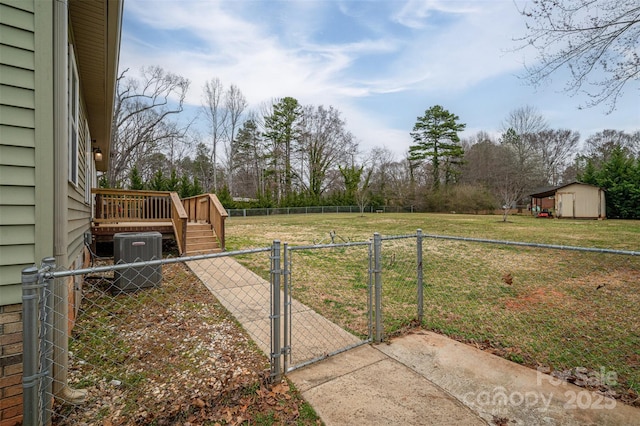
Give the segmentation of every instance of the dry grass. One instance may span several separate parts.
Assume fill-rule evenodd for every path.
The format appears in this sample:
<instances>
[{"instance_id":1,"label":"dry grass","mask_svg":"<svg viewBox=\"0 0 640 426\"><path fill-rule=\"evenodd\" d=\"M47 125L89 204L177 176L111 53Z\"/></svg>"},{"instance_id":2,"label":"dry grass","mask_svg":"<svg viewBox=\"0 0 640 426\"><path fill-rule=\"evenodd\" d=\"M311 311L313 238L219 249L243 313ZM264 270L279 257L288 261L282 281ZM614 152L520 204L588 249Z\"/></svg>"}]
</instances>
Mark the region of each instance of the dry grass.
<instances>
[{"instance_id":1,"label":"dry grass","mask_svg":"<svg viewBox=\"0 0 640 426\"><path fill-rule=\"evenodd\" d=\"M454 241L425 239L423 250L425 286L423 326L533 367L544 366L562 373L580 367L590 372L614 372L617 383L590 384L631 404L640 405L640 367L640 257L635 256L578 252ZM330 231L350 241L365 241L376 231L384 235L412 234L420 227L425 233L540 243L635 250L640 239L640 221L566 221L511 217L507 224L492 216L400 214L384 215L341 214L230 219L227 226L229 246L236 249L269 245L273 239L289 242L293 246L326 240ZM292 259L293 296L352 332L366 334L368 267L367 255L355 249L294 252ZM383 240L383 317L386 334L397 333L417 323L415 240Z\"/></svg>"}]
</instances>

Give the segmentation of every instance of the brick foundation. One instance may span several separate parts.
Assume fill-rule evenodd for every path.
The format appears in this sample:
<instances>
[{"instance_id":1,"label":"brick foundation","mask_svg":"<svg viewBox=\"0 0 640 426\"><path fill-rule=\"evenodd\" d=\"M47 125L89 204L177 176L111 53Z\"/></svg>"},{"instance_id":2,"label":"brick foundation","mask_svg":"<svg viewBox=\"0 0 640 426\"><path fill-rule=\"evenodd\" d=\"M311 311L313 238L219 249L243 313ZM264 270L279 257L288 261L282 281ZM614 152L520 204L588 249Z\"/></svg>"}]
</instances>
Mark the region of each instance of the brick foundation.
<instances>
[{"instance_id":1,"label":"brick foundation","mask_svg":"<svg viewBox=\"0 0 640 426\"><path fill-rule=\"evenodd\" d=\"M22 384L22 352L23 348L22 317L22 304L0 306L0 426L12 426L22 424L23 413Z\"/></svg>"}]
</instances>

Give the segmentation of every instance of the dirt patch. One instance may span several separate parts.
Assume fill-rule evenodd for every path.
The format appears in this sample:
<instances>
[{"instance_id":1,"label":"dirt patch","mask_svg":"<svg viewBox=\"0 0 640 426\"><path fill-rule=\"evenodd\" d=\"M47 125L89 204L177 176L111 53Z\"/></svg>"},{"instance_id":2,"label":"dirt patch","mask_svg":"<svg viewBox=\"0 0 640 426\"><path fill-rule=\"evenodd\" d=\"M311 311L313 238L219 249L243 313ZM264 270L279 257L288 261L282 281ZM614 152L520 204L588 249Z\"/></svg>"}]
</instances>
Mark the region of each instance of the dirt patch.
<instances>
[{"instance_id":1,"label":"dirt patch","mask_svg":"<svg viewBox=\"0 0 640 426\"><path fill-rule=\"evenodd\" d=\"M566 296L564 293L553 289L545 288L540 287L532 291L509 300L505 301L505 307L510 310L517 311L530 310L541 304L556 304L561 303Z\"/></svg>"}]
</instances>

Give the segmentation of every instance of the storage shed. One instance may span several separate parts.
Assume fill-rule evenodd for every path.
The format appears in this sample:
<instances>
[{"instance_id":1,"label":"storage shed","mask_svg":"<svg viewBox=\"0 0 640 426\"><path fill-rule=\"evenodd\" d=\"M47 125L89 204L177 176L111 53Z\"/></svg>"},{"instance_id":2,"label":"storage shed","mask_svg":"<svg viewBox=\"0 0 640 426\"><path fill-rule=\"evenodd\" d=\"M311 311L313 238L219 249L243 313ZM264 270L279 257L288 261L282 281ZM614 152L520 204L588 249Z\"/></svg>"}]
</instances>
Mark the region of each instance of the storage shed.
<instances>
[{"instance_id":1,"label":"storage shed","mask_svg":"<svg viewBox=\"0 0 640 426\"><path fill-rule=\"evenodd\" d=\"M556 187L540 193L530 194L532 201L532 212L536 211L538 207L543 206L549 199L553 199L553 213L555 217L560 218L602 219L606 218L606 207L605 194L602 188L592 185L579 182L575 182Z\"/></svg>"}]
</instances>

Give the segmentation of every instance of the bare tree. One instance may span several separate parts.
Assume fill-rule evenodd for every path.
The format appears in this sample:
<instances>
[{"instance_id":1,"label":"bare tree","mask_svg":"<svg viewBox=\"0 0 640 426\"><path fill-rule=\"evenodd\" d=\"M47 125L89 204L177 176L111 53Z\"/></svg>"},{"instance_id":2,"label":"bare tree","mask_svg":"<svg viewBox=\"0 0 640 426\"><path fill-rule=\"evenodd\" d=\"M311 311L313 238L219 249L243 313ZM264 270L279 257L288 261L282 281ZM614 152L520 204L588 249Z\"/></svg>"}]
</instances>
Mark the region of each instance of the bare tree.
<instances>
[{"instance_id":1,"label":"bare tree","mask_svg":"<svg viewBox=\"0 0 640 426\"><path fill-rule=\"evenodd\" d=\"M640 38L640 3L633 0L538 0L525 3L520 12L526 19L527 35L519 40L525 46L533 46L538 52L538 63L527 68L526 76L532 84L539 84L560 69L568 67L573 77L567 84L568 92L575 94L584 89L591 97L585 105L589 107L605 102L609 105L608 113L613 111L625 85L640 80L640 56L638 52L638 42Z\"/></svg>"},{"instance_id":2,"label":"bare tree","mask_svg":"<svg viewBox=\"0 0 640 426\"><path fill-rule=\"evenodd\" d=\"M547 123L543 116L532 106L527 105L515 109L511 111L503 123L503 128L504 132L500 140L501 144L509 146L514 151L516 158L516 164L521 176L523 189L530 189L540 184L541 178L541 159L540 159L537 134L548 129Z\"/></svg>"},{"instance_id":3,"label":"bare tree","mask_svg":"<svg viewBox=\"0 0 640 426\"><path fill-rule=\"evenodd\" d=\"M302 156L302 166L301 171L302 175L298 177L302 184L307 190L310 196L318 201L326 188L329 169L338 169L338 165L349 163L351 153L357 151L357 144L350 133L346 130L344 121L339 111L332 107L326 108L322 106L315 107L307 106L302 109L299 132L301 136L301 140L299 152ZM306 177L304 174L306 164ZM338 178L337 174L333 177Z\"/></svg>"},{"instance_id":4,"label":"bare tree","mask_svg":"<svg viewBox=\"0 0 640 426\"><path fill-rule=\"evenodd\" d=\"M543 177L546 182L553 186L558 185L562 177L562 173L576 151L580 140L580 136L578 132L573 131L566 129L559 129L557 130L546 130L538 133L536 145L540 154Z\"/></svg>"},{"instance_id":5,"label":"bare tree","mask_svg":"<svg viewBox=\"0 0 640 426\"><path fill-rule=\"evenodd\" d=\"M497 197L501 204L503 212L503 221L506 222L510 209L523 197L525 190L525 181L519 168L516 152L508 146L500 145L496 145L493 155L494 163L492 169L492 191Z\"/></svg>"},{"instance_id":6,"label":"bare tree","mask_svg":"<svg viewBox=\"0 0 640 426\"><path fill-rule=\"evenodd\" d=\"M216 192L218 189L217 176L218 172L217 168L218 160L218 147L222 140L226 131L227 117L227 110L223 104L223 99L224 89L220 79L216 77L205 83L203 97L203 110L208 121L211 140L211 149L210 154L213 167L213 188L204 188L208 191L212 189Z\"/></svg>"},{"instance_id":7,"label":"bare tree","mask_svg":"<svg viewBox=\"0 0 640 426\"><path fill-rule=\"evenodd\" d=\"M372 172L369 184L372 194L382 198L386 204L393 198L395 198L394 189L392 185L394 179L392 177L393 165L396 161L394 153L385 147L372 149L365 163L370 165Z\"/></svg>"},{"instance_id":8,"label":"bare tree","mask_svg":"<svg viewBox=\"0 0 640 426\"><path fill-rule=\"evenodd\" d=\"M536 140L534 135L540 132L548 129L548 125L544 117L538 112L536 108L529 105L526 105L510 111L502 126L505 133L512 129L516 137L507 139L503 139L503 142L511 145L515 149L517 156L518 162L522 168L527 161L536 150Z\"/></svg>"},{"instance_id":9,"label":"bare tree","mask_svg":"<svg viewBox=\"0 0 640 426\"><path fill-rule=\"evenodd\" d=\"M226 156L227 158L227 181L230 193L233 197L235 195L234 177L235 169L234 160L236 156L237 147L236 140L236 134L241 124L242 115L247 107L247 101L238 87L232 84L228 89L225 95L225 104L228 121L228 125L226 126L227 134Z\"/></svg>"},{"instance_id":10,"label":"bare tree","mask_svg":"<svg viewBox=\"0 0 640 426\"><path fill-rule=\"evenodd\" d=\"M640 158L640 130L633 133L609 129L607 129L587 137L585 144L585 150L584 155L594 161L594 165L598 166L609 161L614 148L619 147L628 152L637 158Z\"/></svg>"},{"instance_id":11,"label":"bare tree","mask_svg":"<svg viewBox=\"0 0 640 426\"><path fill-rule=\"evenodd\" d=\"M113 137L109 159L108 183L112 186L120 186L127 178L131 167L146 157L147 154L162 148L167 144L183 137L189 126L179 125L170 119L183 111L183 104L190 82L181 76L164 71L160 66L142 68L140 79L125 77L129 69L122 71L117 80L112 137Z\"/></svg>"}]
</instances>

